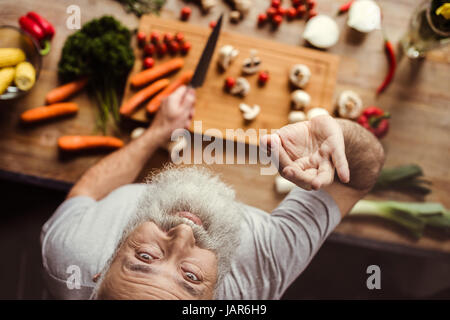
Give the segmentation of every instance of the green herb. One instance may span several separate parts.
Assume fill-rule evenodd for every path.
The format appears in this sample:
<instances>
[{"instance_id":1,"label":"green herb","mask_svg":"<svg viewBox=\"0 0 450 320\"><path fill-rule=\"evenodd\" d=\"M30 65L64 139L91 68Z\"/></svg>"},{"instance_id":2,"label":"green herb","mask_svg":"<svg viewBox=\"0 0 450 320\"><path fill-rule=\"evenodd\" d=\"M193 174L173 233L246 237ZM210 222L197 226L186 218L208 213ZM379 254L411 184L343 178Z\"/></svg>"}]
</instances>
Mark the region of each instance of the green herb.
<instances>
[{"instance_id":1,"label":"green herb","mask_svg":"<svg viewBox=\"0 0 450 320\"><path fill-rule=\"evenodd\" d=\"M432 183L421 178L423 175L422 169L418 166L413 164L411 165L405 165L392 168L383 168L372 191L376 191L388 189L397 189L416 192L425 195L432 191L426 186Z\"/></svg>"},{"instance_id":2,"label":"green herb","mask_svg":"<svg viewBox=\"0 0 450 320\"><path fill-rule=\"evenodd\" d=\"M131 12L135 14L135 15L139 17L143 15L143 14L152 13L158 14L165 3L165 0L115 0L121 3L125 8L127 12Z\"/></svg>"},{"instance_id":3,"label":"green herb","mask_svg":"<svg viewBox=\"0 0 450 320\"><path fill-rule=\"evenodd\" d=\"M362 215L377 216L393 222L407 229L414 237L419 238L421 237L426 226L432 226L440 229L450 234L450 211L448 210L439 203L428 202L428 203L407 202L389 201L382 201L360 200L353 208L350 213L350 216Z\"/></svg>"},{"instance_id":4,"label":"green herb","mask_svg":"<svg viewBox=\"0 0 450 320\"><path fill-rule=\"evenodd\" d=\"M125 80L134 63L134 54L130 44L131 36L131 32L117 20L110 16L104 16L99 19L95 19L83 25L82 29L67 38L62 51L62 55L58 67L58 73L62 80L69 81L77 79L83 76L88 76L90 89L94 94L99 107L99 117L97 121L98 127L105 133L110 113L115 121L119 122L118 102L117 91L122 90L125 83Z\"/></svg>"}]
</instances>

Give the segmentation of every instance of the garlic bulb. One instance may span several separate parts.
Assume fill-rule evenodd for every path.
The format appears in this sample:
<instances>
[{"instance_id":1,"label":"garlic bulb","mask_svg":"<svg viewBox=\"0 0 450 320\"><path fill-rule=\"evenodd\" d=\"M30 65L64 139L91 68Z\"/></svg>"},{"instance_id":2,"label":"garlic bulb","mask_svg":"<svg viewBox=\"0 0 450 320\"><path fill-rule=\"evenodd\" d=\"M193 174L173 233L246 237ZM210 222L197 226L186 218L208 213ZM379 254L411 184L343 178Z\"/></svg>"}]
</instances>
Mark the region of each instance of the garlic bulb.
<instances>
[{"instance_id":1,"label":"garlic bulb","mask_svg":"<svg viewBox=\"0 0 450 320\"><path fill-rule=\"evenodd\" d=\"M337 102L338 108L338 113L340 117L350 119L355 119L359 117L363 110L363 104L361 99L359 95L353 91L347 90L341 93L339 97Z\"/></svg>"},{"instance_id":2,"label":"garlic bulb","mask_svg":"<svg viewBox=\"0 0 450 320\"><path fill-rule=\"evenodd\" d=\"M257 50L251 50L250 53L250 58L245 59L243 63L242 72L245 74L253 74L257 72L258 72L259 68L260 68L261 60L257 55Z\"/></svg>"},{"instance_id":3,"label":"garlic bulb","mask_svg":"<svg viewBox=\"0 0 450 320\"><path fill-rule=\"evenodd\" d=\"M240 77L236 79L236 81L235 85L231 88L230 93L234 95L246 96L250 90L250 85L248 81L244 78L242 77Z\"/></svg>"},{"instance_id":4,"label":"garlic bulb","mask_svg":"<svg viewBox=\"0 0 450 320\"><path fill-rule=\"evenodd\" d=\"M291 95L291 99L294 109L298 110L302 110L310 105L310 96L306 91L302 90L295 90Z\"/></svg>"},{"instance_id":5,"label":"garlic bulb","mask_svg":"<svg viewBox=\"0 0 450 320\"><path fill-rule=\"evenodd\" d=\"M359 0L354 2L351 6L349 10L349 17L347 23L348 25L358 31L365 33L381 28L381 13L380 8L376 2L372 0Z\"/></svg>"},{"instance_id":6,"label":"garlic bulb","mask_svg":"<svg viewBox=\"0 0 450 320\"><path fill-rule=\"evenodd\" d=\"M318 15L308 20L306 25L305 30L303 34L303 38L309 42L309 43L318 48L329 48L336 44L339 38L339 29L336 23L333 19L328 16L324 15Z\"/></svg>"},{"instance_id":7,"label":"garlic bulb","mask_svg":"<svg viewBox=\"0 0 450 320\"><path fill-rule=\"evenodd\" d=\"M292 67L289 74L289 78L292 84L297 87L300 88L304 87L308 83L311 76L311 73L309 68L305 65L301 64L297 64Z\"/></svg>"},{"instance_id":8,"label":"garlic bulb","mask_svg":"<svg viewBox=\"0 0 450 320\"><path fill-rule=\"evenodd\" d=\"M315 117L317 116L324 115L329 115L329 113L326 109L322 108L315 107L317 108L315 108L310 109L307 113L307 119L310 120Z\"/></svg>"},{"instance_id":9,"label":"garlic bulb","mask_svg":"<svg viewBox=\"0 0 450 320\"><path fill-rule=\"evenodd\" d=\"M299 122L304 121L306 120L306 116L304 112L300 111L291 111L288 116L288 120L290 124Z\"/></svg>"},{"instance_id":10,"label":"garlic bulb","mask_svg":"<svg viewBox=\"0 0 450 320\"><path fill-rule=\"evenodd\" d=\"M220 66L221 66L223 70L226 70L239 53L239 51L232 46L230 45L224 45L224 46L220 48L219 53L218 62Z\"/></svg>"}]
</instances>

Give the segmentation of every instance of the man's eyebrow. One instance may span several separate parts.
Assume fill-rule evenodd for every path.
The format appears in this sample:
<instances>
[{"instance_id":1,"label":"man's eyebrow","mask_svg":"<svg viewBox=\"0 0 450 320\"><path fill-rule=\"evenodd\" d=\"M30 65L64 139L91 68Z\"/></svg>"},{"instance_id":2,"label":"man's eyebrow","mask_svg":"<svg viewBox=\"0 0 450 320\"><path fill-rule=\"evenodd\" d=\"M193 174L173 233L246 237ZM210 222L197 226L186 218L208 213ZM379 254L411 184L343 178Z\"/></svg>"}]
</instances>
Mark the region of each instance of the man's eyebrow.
<instances>
[{"instance_id":1,"label":"man's eyebrow","mask_svg":"<svg viewBox=\"0 0 450 320\"><path fill-rule=\"evenodd\" d=\"M176 282L187 292L191 295L196 297L204 295L203 294L203 290L200 290L196 289L190 285L185 281L179 279L175 279Z\"/></svg>"},{"instance_id":2,"label":"man's eyebrow","mask_svg":"<svg viewBox=\"0 0 450 320\"><path fill-rule=\"evenodd\" d=\"M125 262L125 267L131 271L134 271L149 274L157 274L158 272L152 267L148 265L137 263L133 263L127 260Z\"/></svg>"}]
</instances>

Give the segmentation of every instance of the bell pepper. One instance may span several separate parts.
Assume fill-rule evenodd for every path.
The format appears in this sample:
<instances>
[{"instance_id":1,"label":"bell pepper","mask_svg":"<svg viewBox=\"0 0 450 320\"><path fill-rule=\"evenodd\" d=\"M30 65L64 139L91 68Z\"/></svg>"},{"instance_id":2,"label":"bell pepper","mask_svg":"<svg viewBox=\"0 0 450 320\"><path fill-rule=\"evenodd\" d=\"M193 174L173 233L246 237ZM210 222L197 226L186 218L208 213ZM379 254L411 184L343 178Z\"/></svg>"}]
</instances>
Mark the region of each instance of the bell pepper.
<instances>
[{"instance_id":1,"label":"bell pepper","mask_svg":"<svg viewBox=\"0 0 450 320\"><path fill-rule=\"evenodd\" d=\"M386 112L380 108L372 106L365 109L358 119L357 122L368 130L378 138L384 137L387 133L389 129L389 122L388 118L390 118L390 114Z\"/></svg>"},{"instance_id":2,"label":"bell pepper","mask_svg":"<svg viewBox=\"0 0 450 320\"><path fill-rule=\"evenodd\" d=\"M23 30L31 35L34 39L38 41L41 47L40 54L44 56L50 52L50 41L53 37L55 33L54 27L46 20L34 12L30 12L25 16L19 17L19 23L22 29Z\"/></svg>"}]
</instances>

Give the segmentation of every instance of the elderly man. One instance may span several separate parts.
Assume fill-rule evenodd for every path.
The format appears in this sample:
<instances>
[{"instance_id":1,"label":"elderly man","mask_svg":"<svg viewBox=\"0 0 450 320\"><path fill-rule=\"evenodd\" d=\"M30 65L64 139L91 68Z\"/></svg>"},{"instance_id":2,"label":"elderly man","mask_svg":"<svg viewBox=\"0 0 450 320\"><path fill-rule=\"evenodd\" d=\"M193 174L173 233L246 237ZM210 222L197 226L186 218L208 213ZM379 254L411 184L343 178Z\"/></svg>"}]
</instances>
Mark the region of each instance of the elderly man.
<instances>
[{"instance_id":1,"label":"elderly man","mask_svg":"<svg viewBox=\"0 0 450 320\"><path fill-rule=\"evenodd\" d=\"M195 94L193 90L182 87L166 100L149 128L141 137L103 159L87 171L71 190L66 200L43 227L41 238L43 262L50 292L57 298L132 299L278 299L292 282L301 274L326 238L352 206L370 190L383 164L383 150L376 138L358 124L345 120L335 120L329 116L319 116L309 121L283 127L275 134L261 138L261 144L279 159L279 170L283 176L298 185L271 214L237 202L233 190L207 169L194 167L177 168L170 167L153 176L146 184L131 184L156 149L166 143L174 129L189 127L193 113Z\"/></svg>"}]
</instances>

